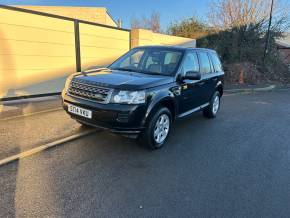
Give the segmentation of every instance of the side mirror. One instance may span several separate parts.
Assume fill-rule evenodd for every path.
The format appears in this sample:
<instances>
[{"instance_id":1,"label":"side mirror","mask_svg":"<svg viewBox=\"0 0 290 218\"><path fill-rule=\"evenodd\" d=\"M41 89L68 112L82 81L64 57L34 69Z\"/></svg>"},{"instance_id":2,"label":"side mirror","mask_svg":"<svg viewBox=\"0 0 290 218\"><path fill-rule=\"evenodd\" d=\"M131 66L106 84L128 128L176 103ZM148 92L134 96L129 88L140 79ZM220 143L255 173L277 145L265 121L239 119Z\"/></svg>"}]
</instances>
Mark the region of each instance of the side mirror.
<instances>
[{"instance_id":1,"label":"side mirror","mask_svg":"<svg viewBox=\"0 0 290 218\"><path fill-rule=\"evenodd\" d=\"M181 78L184 79L195 80L199 80L201 79L201 75L200 72L194 71L187 71L183 77Z\"/></svg>"}]
</instances>

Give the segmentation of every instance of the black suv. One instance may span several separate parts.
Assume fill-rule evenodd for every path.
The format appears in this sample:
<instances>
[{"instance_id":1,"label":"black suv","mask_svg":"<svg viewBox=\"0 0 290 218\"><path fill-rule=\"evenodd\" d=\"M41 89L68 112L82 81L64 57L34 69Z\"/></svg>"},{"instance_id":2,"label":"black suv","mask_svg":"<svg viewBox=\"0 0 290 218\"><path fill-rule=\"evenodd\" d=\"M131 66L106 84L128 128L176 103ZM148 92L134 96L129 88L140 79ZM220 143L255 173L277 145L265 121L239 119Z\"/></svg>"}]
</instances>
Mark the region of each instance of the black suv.
<instances>
[{"instance_id":1,"label":"black suv","mask_svg":"<svg viewBox=\"0 0 290 218\"><path fill-rule=\"evenodd\" d=\"M180 118L184 117L198 111L203 111L204 116L208 118L213 118L216 116L220 106L220 99L223 94L223 80L224 74L220 61L216 52L208 49L187 48L164 46L146 46L132 49L106 68L93 68L72 75L67 79L65 87L62 93L64 109L70 114L72 118L82 124L111 130L113 132L128 136L134 136L151 148L156 149L162 147L167 139L174 120Z\"/></svg>"}]
</instances>

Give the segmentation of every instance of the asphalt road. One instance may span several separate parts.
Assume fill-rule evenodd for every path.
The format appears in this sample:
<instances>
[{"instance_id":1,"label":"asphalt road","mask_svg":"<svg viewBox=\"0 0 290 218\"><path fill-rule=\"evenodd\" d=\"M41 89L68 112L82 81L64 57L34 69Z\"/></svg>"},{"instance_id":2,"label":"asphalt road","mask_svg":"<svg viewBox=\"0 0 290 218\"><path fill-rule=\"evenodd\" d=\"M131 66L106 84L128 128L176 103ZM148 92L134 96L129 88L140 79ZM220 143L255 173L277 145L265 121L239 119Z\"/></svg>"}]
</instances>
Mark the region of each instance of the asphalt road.
<instances>
[{"instance_id":1,"label":"asphalt road","mask_svg":"<svg viewBox=\"0 0 290 218\"><path fill-rule=\"evenodd\" d=\"M102 132L73 141L22 160L0 167L0 217L164 217L290 217L290 211L290 111L290 91L276 91L246 95L228 96L223 99L222 108L217 118L213 120L206 120L200 113L176 123L167 145L163 149L153 152L135 144L133 140L123 138L106 132Z\"/></svg>"}]
</instances>

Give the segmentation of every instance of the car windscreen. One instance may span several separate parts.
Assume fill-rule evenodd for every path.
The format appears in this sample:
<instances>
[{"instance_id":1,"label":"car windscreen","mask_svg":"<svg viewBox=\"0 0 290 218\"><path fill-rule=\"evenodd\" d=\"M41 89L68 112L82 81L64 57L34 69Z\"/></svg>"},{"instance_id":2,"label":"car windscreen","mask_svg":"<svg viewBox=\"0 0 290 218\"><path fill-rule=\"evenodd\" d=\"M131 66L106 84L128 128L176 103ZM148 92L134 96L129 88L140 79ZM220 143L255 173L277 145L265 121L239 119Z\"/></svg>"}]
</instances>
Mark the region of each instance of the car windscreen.
<instances>
[{"instance_id":1,"label":"car windscreen","mask_svg":"<svg viewBox=\"0 0 290 218\"><path fill-rule=\"evenodd\" d=\"M130 51L126 54L113 63L109 68L113 70L117 70L132 71L147 74L155 74L167 76L171 76L175 75L181 60L183 54L183 50L177 50L166 48L153 48L137 48Z\"/></svg>"}]
</instances>

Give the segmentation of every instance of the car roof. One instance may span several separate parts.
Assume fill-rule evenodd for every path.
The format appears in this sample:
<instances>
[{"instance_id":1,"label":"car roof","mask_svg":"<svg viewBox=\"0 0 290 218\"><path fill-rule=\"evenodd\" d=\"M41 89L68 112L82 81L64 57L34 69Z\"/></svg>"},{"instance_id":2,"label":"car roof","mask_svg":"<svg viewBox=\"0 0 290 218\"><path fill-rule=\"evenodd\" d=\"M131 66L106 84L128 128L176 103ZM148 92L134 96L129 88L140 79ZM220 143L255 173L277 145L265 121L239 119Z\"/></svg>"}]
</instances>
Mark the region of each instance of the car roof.
<instances>
[{"instance_id":1,"label":"car roof","mask_svg":"<svg viewBox=\"0 0 290 218\"><path fill-rule=\"evenodd\" d=\"M157 48L172 49L183 51L191 50L198 51L203 51L212 52L216 53L216 51L211 49L203 48L188 47L178 46L169 46L159 45L156 45L152 46L139 46L134 48Z\"/></svg>"}]
</instances>

